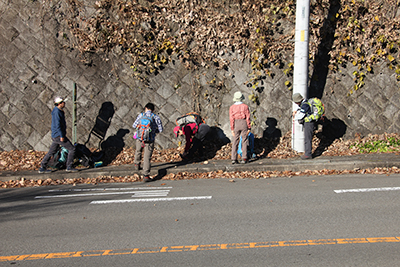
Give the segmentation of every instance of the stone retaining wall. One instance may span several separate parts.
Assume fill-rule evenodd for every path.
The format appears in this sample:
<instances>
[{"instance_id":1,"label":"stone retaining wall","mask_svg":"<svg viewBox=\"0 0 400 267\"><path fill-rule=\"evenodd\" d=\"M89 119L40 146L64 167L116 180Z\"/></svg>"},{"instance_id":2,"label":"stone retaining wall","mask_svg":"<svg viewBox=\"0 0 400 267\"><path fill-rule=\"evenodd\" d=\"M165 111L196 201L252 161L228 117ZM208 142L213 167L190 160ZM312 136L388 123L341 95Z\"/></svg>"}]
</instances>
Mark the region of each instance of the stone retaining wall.
<instances>
[{"instance_id":1,"label":"stone retaining wall","mask_svg":"<svg viewBox=\"0 0 400 267\"><path fill-rule=\"evenodd\" d=\"M157 137L157 146L162 149L176 146L177 142L172 133L176 118L182 114L195 110L200 112L210 126L217 126L230 138L228 111L234 92L242 91L246 97L245 101L253 112L253 132L257 135L277 136L291 130L291 92L284 84L289 79L280 68L272 69L273 78L266 76L256 92L247 86L251 69L249 62L238 55L227 52L223 55L231 62L227 70L203 69L188 71L178 60L172 61L157 75L148 76L148 87L133 78L132 71L124 59L125 55L118 48L107 54L81 54L73 48L74 40L63 23L62 12L64 6L63 1L50 3L46 2L17 0L13 1L0 0L0 150L27 149L46 151L50 143L50 122L54 96L72 97L72 90L75 82L77 86L77 129L77 139L79 143L87 143L89 147L97 147L102 139L107 145L133 146L131 124L147 102L153 102L166 130ZM375 69L374 73L366 78L364 87L352 94L348 94L354 84L351 67L339 73L329 73L320 94L326 107L327 127L334 137L352 137L356 132L364 135L371 133L398 132L400 127L399 121L400 97L399 87L394 74L384 65ZM71 125L72 102L68 101L66 107L67 124ZM258 93L258 103L254 103L247 98L252 93ZM88 12L94 11L88 7Z\"/></svg>"}]
</instances>

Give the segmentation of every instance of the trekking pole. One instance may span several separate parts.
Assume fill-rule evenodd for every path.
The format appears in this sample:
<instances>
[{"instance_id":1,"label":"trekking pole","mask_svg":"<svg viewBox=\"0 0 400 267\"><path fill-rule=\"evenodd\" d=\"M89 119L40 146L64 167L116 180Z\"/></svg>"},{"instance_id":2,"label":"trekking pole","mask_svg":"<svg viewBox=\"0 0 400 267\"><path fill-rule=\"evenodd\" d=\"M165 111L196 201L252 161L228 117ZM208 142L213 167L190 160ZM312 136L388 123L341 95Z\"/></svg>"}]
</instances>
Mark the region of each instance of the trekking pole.
<instances>
[{"instance_id":1,"label":"trekking pole","mask_svg":"<svg viewBox=\"0 0 400 267\"><path fill-rule=\"evenodd\" d=\"M77 140L77 107L76 103L77 95L77 87L76 83L74 83L73 90L73 102L72 119L72 138L73 144L76 144Z\"/></svg>"},{"instance_id":2,"label":"trekking pole","mask_svg":"<svg viewBox=\"0 0 400 267\"><path fill-rule=\"evenodd\" d=\"M292 149L293 148L296 146L294 145L295 141L295 120L293 116L292 117L292 141L291 139L292 143L291 141L292 145Z\"/></svg>"}]
</instances>

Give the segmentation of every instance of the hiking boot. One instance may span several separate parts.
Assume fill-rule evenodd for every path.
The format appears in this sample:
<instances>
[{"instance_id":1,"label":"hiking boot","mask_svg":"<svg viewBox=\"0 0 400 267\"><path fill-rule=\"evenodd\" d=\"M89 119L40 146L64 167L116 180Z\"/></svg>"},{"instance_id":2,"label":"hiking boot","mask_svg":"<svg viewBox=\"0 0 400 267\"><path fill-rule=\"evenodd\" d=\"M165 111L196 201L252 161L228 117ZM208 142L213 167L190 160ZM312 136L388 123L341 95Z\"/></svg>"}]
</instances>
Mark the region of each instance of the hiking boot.
<instances>
[{"instance_id":1,"label":"hiking boot","mask_svg":"<svg viewBox=\"0 0 400 267\"><path fill-rule=\"evenodd\" d=\"M78 172L78 170L74 168L70 167L69 166L66 170L66 172Z\"/></svg>"},{"instance_id":2,"label":"hiking boot","mask_svg":"<svg viewBox=\"0 0 400 267\"><path fill-rule=\"evenodd\" d=\"M246 159L242 159L240 163L243 164L249 163L248 162L248 160Z\"/></svg>"},{"instance_id":3,"label":"hiking boot","mask_svg":"<svg viewBox=\"0 0 400 267\"><path fill-rule=\"evenodd\" d=\"M183 161L184 160L189 160L189 156L186 154L179 154Z\"/></svg>"},{"instance_id":4,"label":"hiking boot","mask_svg":"<svg viewBox=\"0 0 400 267\"><path fill-rule=\"evenodd\" d=\"M149 175L145 175L143 179L143 182L148 183L146 182L151 182L152 180Z\"/></svg>"},{"instance_id":5,"label":"hiking boot","mask_svg":"<svg viewBox=\"0 0 400 267\"><path fill-rule=\"evenodd\" d=\"M38 171L38 173L42 173L40 174L47 173L51 173L52 171L42 167L40 167Z\"/></svg>"},{"instance_id":6,"label":"hiking boot","mask_svg":"<svg viewBox=\"0 0 400 267\"><path fill-rule=\"evenodd\" d=\"M303 160L307 160L312 159L312 156L308 156L302 155L301 158Z\"/></svg>"},{"instance_id":7,"label":"hiking boot","mask_svg":"<svg viewBox=\"0 0 400 267\"><path fill-rule=\"evenodd\" d=\"M236 160L232 160L232 162L230 163L234 164L238 164L238 161Z\"/></svg>"}]
</instances>

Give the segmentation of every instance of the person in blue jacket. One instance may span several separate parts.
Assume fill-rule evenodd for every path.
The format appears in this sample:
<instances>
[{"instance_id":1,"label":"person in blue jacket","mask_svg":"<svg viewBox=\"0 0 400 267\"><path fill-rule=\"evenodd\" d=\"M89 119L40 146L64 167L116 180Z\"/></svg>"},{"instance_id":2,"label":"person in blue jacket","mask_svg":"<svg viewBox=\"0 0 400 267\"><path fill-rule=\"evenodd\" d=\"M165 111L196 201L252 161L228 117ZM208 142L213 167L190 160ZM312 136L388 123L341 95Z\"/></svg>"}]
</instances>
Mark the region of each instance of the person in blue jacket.
<instances>
[{"instance_id":1,"label":"person in blue jacket","mask_svg":"<svg viewBox=\"0 0 400 267\"><path fill-rule=\"evenodd\" d=\"M77 170L73 168L73 162L75 154L75 147L66 136L66 125L64 109L65 105L65 99L60 97L56 97L54 101L55 106L51 113L52 117L51 126L51 136L52 142L50 148L48 152L43 159L41 163L41 167L39 169L39 173L48 173L52 170L47 170L47 166L49 162L51 157L55 155L60 145L68 150L68 155L66 165L66 172L76 172Z\"/></svg>"}]
</instances>

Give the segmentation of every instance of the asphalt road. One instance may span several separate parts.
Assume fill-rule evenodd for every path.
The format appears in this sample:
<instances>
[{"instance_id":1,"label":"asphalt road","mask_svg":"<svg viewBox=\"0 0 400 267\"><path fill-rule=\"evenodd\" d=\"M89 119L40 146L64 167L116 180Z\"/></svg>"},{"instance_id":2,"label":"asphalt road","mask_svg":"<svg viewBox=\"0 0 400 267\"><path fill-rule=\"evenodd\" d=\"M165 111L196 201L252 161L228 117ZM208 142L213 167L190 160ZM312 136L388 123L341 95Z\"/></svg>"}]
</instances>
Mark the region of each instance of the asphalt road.
<instances>
[{"instance_id":1,"label":"asphalt road","mask_svg":"<svg viewBox=\"0 0 400 267\"><path fill-rule=\"evenodd\" d=\"M0 190L0 266L230 266L398 266L400 258L400 211L400 175L347 175L334 176L316 176L269 179L235 179L162 181L146 184L141 183L100 185L58 186Z\"/></svg>"}]
</instances>

